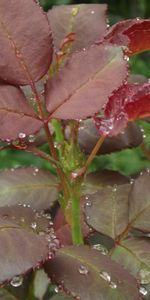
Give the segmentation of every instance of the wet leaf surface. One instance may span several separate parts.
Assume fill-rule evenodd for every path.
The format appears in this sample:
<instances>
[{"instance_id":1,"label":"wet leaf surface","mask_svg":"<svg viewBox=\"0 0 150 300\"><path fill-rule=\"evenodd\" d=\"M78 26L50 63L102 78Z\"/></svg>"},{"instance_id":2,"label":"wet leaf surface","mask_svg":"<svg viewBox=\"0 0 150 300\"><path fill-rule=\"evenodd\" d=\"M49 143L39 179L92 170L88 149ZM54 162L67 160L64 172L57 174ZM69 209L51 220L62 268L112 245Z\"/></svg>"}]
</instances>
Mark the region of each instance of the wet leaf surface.
<instances>
[{"instance_id":1,"label":"wet leaf surface","mask_svg":"<svg viewBox=\"0 0 150 300\"><path fill-rule=\"evenodd\" d=\"M48 80L46 87L46 98L47 108L50 113L50 118L71 119L79 119L88 117L100 111L102 107L108 100L109 95L122 84L126 77L126 71L127 73L126 65L121 48L110 46L100 45L102 46L95 46L91 47L85 51L83 51L73 54L59 73L59 74ZM113 73L113 81L112 78L112 71Z\"/></svg>"},{"instance_id":2,"label":"wet leaf surface","mask_svg":"<svg viewBox=\"0 0 150 300\"><path fill-rule=\"evenodd\" d=\"M136 147L140 144L142 143L143 137L142 139L142 134L139 127L134 123L129 123L125 130L112 138L111 137L107 137L104 142L99 151L98 150L98 154L106 154L118 151L129 148ZM95 127L94 122L90 119L88 119L81 123L81 125L79 128L79 134L78 138L81 149L86 153L84 154L90 154L97 142L100 137L100 135L97 128Z\"/></svg>"},{"instance_id":3,"label":"wet leaf surface","mask_svg":"<svg viewBox=\"0 0 150 300\"><path fill-rule=\"evenodd\" d=\"M44 170L40 170L37 168L28 167L26 168L21 168L3 171L0 172L0 206L20 204L29 205L37 210L46 209L50 208L57 199L58 194L57 187L57 182L56 177L49 172Z\"/></svg>"},{"instance_id":4,"label":"wet leaf surface","mask_svg":"<svg viewBox=\"0 0 150 300\"><path fill-rule=\"evenodd\" d=\"M125 184L123 185L116 185L109 187L102 188L97 192L88 196L88 200L85 203L85 209L86 221L88 225L97 231L106 235L114 239L124 231L128 224L128 195L131 188L131 184Z\"/></svg>"},{"instance_id":5,"label":"wet leaf surface","mask_svg":"<svg viewBox=\"0 0 150 300\"><path fill-rule=\"evenodd\" d=\"M0 78L10 83L20 85L29 84L31 80L36 81L40 79L47 71L49 67L52 57L52 42L51 31L46 17L39 6L35 1L14 0L10 2L9 0L0 0L0 13L1 11L0 20L0 51L1 55L0 62Z\"/></svg>"},{"instance_id":6,"label":"wet leaf surface","mask_svg":"<svg viewBox=\"0 0 150 300\"><path fill-rule=\"evenodd\" d=\"M10 293L6 290L2 288L0 288L0 300L21 300L19 299L18 299L12 295L10 294L12 293Z\"/></svg>"},{"instance_id":7,"label":"wet leaf surface","mask_svg":"<svg viewBox=\"0 0 150 300\"><path fill-rule=\"evenodd\" d=\"M116 247L111 256L113 260L117 261L119 263L123 266L143 284L147 284L150 283L150 243L149 238L137 238L133 237L122 241L120 245Z\"/></svg>"},{"instance_id":8,"label":"wet leaf surface","mask_svg":"<svg viewBox=\"0 0 150 300\"><path fill-rule=\"evenodd\" d=\"M71 246L69 247L65 247L59 250L55 258L46 264L46 268L49 275L55 283L62 284L63 281L63 287L67 290L71 292L75 297L79 296L83 300L88 300L92 299L95 300L99 299L104 300L132 300L136 300L140 299L136 281L131 275L117 264L113 262L110 258L105 256L101 254L96 250L91 249L87 246Z\"/></svg>"},{"instance_id":9,"label":"wet leaf surface","mask_svg":"<svg viewBox=\"0 0 150 300\"><path fill-rule=\"evenodd\" d=\"M150 83L141 85L135 84L126 84L121 87L116 91L114 93L110 98L106 106L104 113L104 117L95 117L95 122L96 126L101 134L112 136L116 135L127 126L127 121L135 121L135 120L147 117L150 115Z\"/></svg>"},{"instance_id":10,"label":"wet leaf surface","mask_svg":"<svg viewBox=\"0 0 150 300\"><path fill-rule=\"evenodd\" d=\"M149 221L150 213L150 174L148 169L147 171L143 172L135 181L133 185L133 187L129 196L130 204L129 215L129 219L130 225L131 227L139 229L143 231L150 232L150 219Z\"/></svg>"},{"instance_id":11,"label":"wet leaf surface","mask_svg":"<svg viewBox=\"0 0 150 300\"><path fill-rule=\"evenodd\" d=\"M91 194L96 192L102 189L104 189L108 187L112 187L112 189L115 185L120 186L118 185L128 184L130 181L131 180L127 177L115 171L105 170L102 171L92 172L88 174L87 175L85 180L84 189L84 194Z\"/></svg>"},{"instance_id":12,"label":"wet leaf surface","mask_svg":"<svg viewBox=\"0 0 150 300\"><path fill-rule=\"evenodd\" d=\"M112 26L108 32L105 37L106 40L114 44L119 45L127 46L128 47L127 51L128 55L133 55L150 49L150 19L144 20L137 18L135 19L122 21Z\"/></svg>"},{"instance_id":13,"label":"wet leaf surface","mask_svg":"<svg viewBox=\"0 0 150 300\"><path fill-rule=\"evenodd\" d=\"M20 132L26 135L34 134L43 126L43 122L36 116L34 110L29 106L23 93L19 87L17 87L10 85L6 85L1 83L0 86L0 139L5 140L13 140L18 138Z\"/></svg>"},{"instance_id":14,"label":"wet leaf surface","mask_svg":"<svg viewBox=\"0 0 150 300\"><path fill-rule=\"evenodd\" d=\"M48 12L48 18L50 22L54 39L54 44L57 50L59 49L62 42L65 37L71 32L75 32L75 40L71 48L71 52L78 51L76 50L81 50L90 46L97 40L101 38L105 32L107 27L106 20L105 16L107 7L105 4L82 4L78 5L67 5L55 6L50 10Z\"/></svg>"},{"instance_id":15,"label":"wet leaf surface","mask_svg":"<svg viewBox=\"0 0 150 300\"><path fill-rule=\"evenodd\" d=\"M27 230L13 222L8 219L7 222L4 218L0 217L0 245L1 243L0 252L0 269L4 271L0 273L0 283L7 281L14 280L11 285L17 286L21 285L21 279L14 277L25 273L31 269L37 267L47 259L49 251L48 247L48 243L45 238L36 234L31 231Z\"/></svg>"}]
</instances>

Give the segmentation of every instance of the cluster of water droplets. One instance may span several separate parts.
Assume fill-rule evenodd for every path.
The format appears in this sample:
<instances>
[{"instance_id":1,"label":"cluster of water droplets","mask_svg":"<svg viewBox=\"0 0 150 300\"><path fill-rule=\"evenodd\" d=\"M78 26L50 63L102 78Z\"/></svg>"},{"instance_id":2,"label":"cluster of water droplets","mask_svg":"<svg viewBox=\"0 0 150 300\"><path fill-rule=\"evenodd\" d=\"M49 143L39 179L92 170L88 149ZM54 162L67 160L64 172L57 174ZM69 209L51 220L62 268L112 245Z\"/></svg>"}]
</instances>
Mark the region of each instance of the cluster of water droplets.
<instances>
[{"instance_id":1,"label":"cluster of water droplets","mask_svg":"<svg viewBox=\"0 0 150 300\"><path fill-rule=\"evenodd\" d=\"M100 244L96 244L92 246L93 249L98 250L101 254L106 255L109 253L108 249L103 245L99 243Z\"/></svg>"},{"instance_id":2,"label":"cluster of water droplets","mask_svg":"<svg viewBox=\"0 0 150 300\"><path fill-rule=\"evenodd\" d=\"M20 150L24 150L27 149L28 145L30 145L30 144L35 142L36 138L36 136L32 134L30 135L26 135L26 133L22 132L21 131L18 135L18 138L16 140L12 141L12 146L13 146L18 149ZM8 139L6 140L7 144L9 144L10 146L11 142L9 139Z\"/></svg>"}]
</instances>

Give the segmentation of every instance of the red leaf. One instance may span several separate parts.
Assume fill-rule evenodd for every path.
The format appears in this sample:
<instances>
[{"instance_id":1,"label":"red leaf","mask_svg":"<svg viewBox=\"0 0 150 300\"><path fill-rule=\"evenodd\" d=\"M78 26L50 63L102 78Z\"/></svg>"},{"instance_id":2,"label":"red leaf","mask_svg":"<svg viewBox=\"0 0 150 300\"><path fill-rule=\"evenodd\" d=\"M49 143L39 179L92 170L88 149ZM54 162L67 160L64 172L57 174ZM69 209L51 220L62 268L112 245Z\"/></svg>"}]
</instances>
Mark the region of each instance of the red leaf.
<instances>
[{"instance_id":1,"label":"red leaf","mask_svg":"<svg viewBox=\"0 0 150 300\"><path fill-rule=\"evenodd\" d=\"M104 38L104 39L113 44L121 46L121 45L129 47L128 48L128 52L127 50L128 55L133 55L150 49L150 19L145 20L141 20L138 18L136 19L123 21L119 22L110 28Z\"/></svg>"},{"instance_id":2,"label":"red leaf","mask_svg":"<svg viewBox=\"0 0 150 300\"><path fill-rule=\"evenodd\" d=\"M30 84L31 80L36 81L40 79L47 71L49 67L52 57L52 42L51 31L49 26L48 21L41 8L37 5L36 1L30 0L26 1L22 0L0 0L0 54L0 78L12 84L23 85Z\"/></svg>"},{"instance_id":3,"label":"red leaf","mask_svg":"<svg viewBox=\"0 0 150 300\"><path fill-rule=\"evenodd\" d=\"M66 64L59 74L48 80L46 87L46 94L47 110L51 113L50 118L70 119L79 119L88 117L93 115L101 110L103 106L108 100L109 95L122 84L126 77L127 69L125 60L123 58L123 53L121 48L109 45L102 45L98 46L93 46L86 50L73 54L68 60Z\"/></svg>"},{"instance_id":4,"label":"red leaf","mask_svg":"<svg viewBox=\"0 0 150 300\"><path fill-rule=\"evenodd\" d=\"M19 133L23 133L27 135L32 134L36 132L41 128L43 124L41 120L37 118L33 109L29 106L23 93L20 88L13 86L10 85L0 84L0 139L4 140L11 139L9 140L17 139L19 134Z\"/></svg>"},{"instance_id":5,"label":"red leaf","mask_svg":"<svg viewBox=\"0 0 150 300\"><path fill-rule=\"evenodd\" d=\"M111 96L107 105L106 106L103 118L95 117L95 121L100 133L102 134L111 136L116 135L126 126L128 121L131 121L149 116L150 116L150 83L142 85L127 84L122 87Z\"/></svg>"}]
</instances>

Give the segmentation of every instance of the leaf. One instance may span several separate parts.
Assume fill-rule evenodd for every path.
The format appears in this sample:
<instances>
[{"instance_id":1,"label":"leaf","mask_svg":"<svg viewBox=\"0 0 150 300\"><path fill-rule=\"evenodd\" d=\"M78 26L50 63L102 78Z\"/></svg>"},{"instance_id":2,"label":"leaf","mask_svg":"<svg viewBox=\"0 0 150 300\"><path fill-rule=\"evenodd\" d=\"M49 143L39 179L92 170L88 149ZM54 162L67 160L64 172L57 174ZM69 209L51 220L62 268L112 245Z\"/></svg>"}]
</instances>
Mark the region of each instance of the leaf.
<instances>
[{"instance_id":1,"label":"leaf","mask_svg":"<svg viewBox=\"0 0 150 300\"><path fill-rule=\"evenodd\" d=\"M54 44L57 50L59 50L61 43L70 32L75 32L75 40L71 48L71 52L78 51L76 50L81 50L90 46L97 40L101 38L105 32L107 27L105 14L107 8L106 4L81 4L79 5L67 5L55 6L50 10L48 12L48 18L50 22L52 30L54 40Z\"/></svg>"},{"instance_id":2,"label":"leaf","mask_svg":"<svg viewBox=\"0 0 150 300\"><path fill-rule=\"evenodd\" d=\"M130 203L129 212L129 219L130 225L134 228L141 229L139 230L150 232L150 222L149 218L150 214L150 175L149 170L148 170L144 172L135 180L131 190L131 192L129 196Z\"/></svg>"},{"instance_id":3,"label":"leaf","mask_svg":"<svg viewBox=\"0 0 150 300\"><path fill-rule=\"evenodd\" d=\"M146 117L150 115L150 83L141 85L135 84L127 84L121 87L116 91L114 93L110 98L106 106L104 113L104 117L95 117L96 126L99 130L100 133L111 136L116 135L127 126L127 121L132 121Z\"/></svg>"},{"instance_id":4,"label":"leaf","mask_svg":"<svg viewBox=\"0 0 150 300\"><path fill-rule=\"evenodd\" d=\"M144 20L137 18L136 19L121 21L111 27L106 34L104 38L104 39L113 44L121 46L121 45L126 46L128 47L127 52L128 55L133 55L150 49L150 19Z\"/></svg>"},{"instance_id":5,"label":"leaf","mask_svg":"<svg viewBox=\"0 0 150 300\"><path fill-rule=\"evenodd\" d=\"M1 171L0 174L0 207L5 205L9 205L22 204L29 205L37 210L46 209L50 208L57 199L57 181L54 175L47 171L41 170L37 168L28 167L26 168L20 168L11 170Z\"/></svg>"},{"instance_id":6,"label":"leaf","mask_svg":"<svg viewBox=\"0 0 150 300\"><path fill-rule=\"evenodd\" d=\"M116 136L112 138L113 137L107 137L104 141L97 154L98 155L102 154L106 154L118 151L129 148L136 147L143 142L142 134L139 127L135 124L133 123L129 123L125 130ZM93 120L89 119L82 122L80 128L79 126L79 131L78 140L81 148L84 152L86 154L90 154L92 150L98 141L100 137L98 130L95 126Z\"/></svg>"},{"instance_id":7,"label":"leaf","mask_svg":"<svg viewBox=\"0 0 150 300\"><path fill-rule=\"evenodd\" d=\"M24 85L29 84L33 81L38 81L47 71L51 62L52 56L52 42L51 31L46 17L39 6L36 1L30 0L26 1L22 0L1 0L0 3L0 51L1 55L0 60L0 78L12 84L20 85Z\"/></svg>"},{"instance_id":8,"label":"leaf","mask_svg":"<svg viewBox=\"0 0 150 300\"><path fill-rule=\"evenodd\" d=\"M10 293L6 290L2 288L0 288L0 300L19 300Z\"/></svg>"},{"instance_id":9,"label":"leaf","mask_svg":"<svg viewBox=\"0 0 150 300\"><path fill-rule=\"evenodd\" d=\"M50 299L53 300L74 300L75 298L69 295L67 295L63 293L59 294L57 294L51 297Z\"/></svg>"},{"instance_id":10,"label":"leaf","mask_svg":"<svg viewBox=\"0 0 150 300\"><path fill-rule=\"evenodd\" d=\"M84 191L84 194L92 194L103 189L108 188L106 187L113 188L117 183L117 186L127 184L130 182L130 179L127 177L115 171L109 170L102 170L104 171L99 171L88 173L85 179L83 191Z\"/></svg>"},{"instance_id":11,"label":"leaf","mask_svg":"<svg viewBox=\"0 0 150 300\"><path fill-rule=\"evenodd\" d=\"M32 232L26 230L20 226L8 220L6 221L4 218L0 217L0 245L1 243L0 252L0 266L1 270L3 270L0 274L0 284L6 281L10 281L14 276L17 276L25 273L31 269L39 266L39 264L43 262L48 256L49 251L48 246L48 242L43 236L39 236Z\"/></svg>"},{"instance_id":12,"label":"leaf","mask_svg":"<svg viewBox=\"0 0 150 300\"><path fill-rule=\"evenodd\" d=\"M10 85L2 84L1 82L0 87L0 139L4 140L8 140L8 139L12 140L18 138L19 133L23 133L27 135L32 134L36 132L43 126L43 122L36 116L34 110L29 106L23 93L19 87L17 87Z\"/></svg>"},{"instance_id":13,"label":"leaf","mask_svg":"<svg viewBox=\"0 0 150 300\"><path fill-rule=\"evenodd\" d=\"M148 239L131 237L133 238L122 241L120 245L115 248L111 257L114 260L121 264L123 266L143 284L145 284L150 283L150 243Z\"/></svg>"},{"instance_id":14,"label":"leaf","mask_svg":"<svg viewBox=\"0 0 150 300\"><path fill-rule=\"evenodd\" d=\"M88 196L88 200L85 204L85 210L86 220L87 224L95 230L110 237L114 239L123 232L126 228L128 224L128 194L131 188L130 184L119 185L119 186L115 185L112 187L108 187L102 188L97 192Z\"/></svg>"},{"instance_id":15,"label":"leaf","mask_svg":"<svg viewBox=\"0 0 150 300\"><path fill-rule=\"evenodd\" d=\"M99 46L94 46L89 48L88 50L79 52L72 55L64 67L59 73L59 74L48 80L46 87L46 98L47 108L50 113L50 118L71 119L78 119L85 118L92 115L101 110L102 106L107 102L109 97L113 90L117 89L123 82L126 76L127 69L126 68L126 63L123 58L122 50L114 46L106 46L103 45ZM113 81L112 78L112 71L113 73Z\"/></svg>"},{"instance_id":16,"label":"leaf","mask_svg":"<svg viewBox=\"0 0 150 300\"><path fill-rule=\"evenodd\" d=\"M99 299L104 300L122 300L131 299L132 294L132 300L136 300L140 299L137 287L137 284L134 278L117 264L110 260L110 258L100 254L97 250L91 249L87 246L71 246L69 247L65 247L59 250L58 251L55 258L46 264L46 269L51 279L58 284L63 284L64 289L71 292L75 297L79 297L83 300L91 299L95 300Z\"/></svg>"}]
</instances>

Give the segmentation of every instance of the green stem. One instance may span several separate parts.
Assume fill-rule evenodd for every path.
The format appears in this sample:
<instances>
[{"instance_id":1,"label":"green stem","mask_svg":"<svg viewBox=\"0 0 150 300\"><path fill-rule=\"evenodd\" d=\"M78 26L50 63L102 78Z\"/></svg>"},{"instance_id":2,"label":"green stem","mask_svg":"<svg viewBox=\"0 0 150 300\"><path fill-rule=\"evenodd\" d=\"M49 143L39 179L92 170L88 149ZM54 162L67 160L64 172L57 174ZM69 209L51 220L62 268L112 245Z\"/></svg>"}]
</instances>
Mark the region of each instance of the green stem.
<instances>
[{"instance_id":1,"label":"green stem","mask_svg":"<svg viewBox=\"0 0 150 300\"><path fill-rule=\"evenodd\" d=\"M81 227L81 214L80 209L81 191L81 182L80 184L75 182L72 187L71 208L72 216L71 230L72 234L72 240L74 245L80 245L84 244L82 232Z\"/></svg>"}]
</instances>

